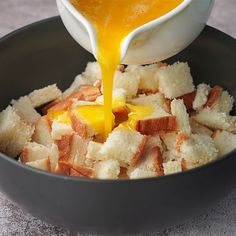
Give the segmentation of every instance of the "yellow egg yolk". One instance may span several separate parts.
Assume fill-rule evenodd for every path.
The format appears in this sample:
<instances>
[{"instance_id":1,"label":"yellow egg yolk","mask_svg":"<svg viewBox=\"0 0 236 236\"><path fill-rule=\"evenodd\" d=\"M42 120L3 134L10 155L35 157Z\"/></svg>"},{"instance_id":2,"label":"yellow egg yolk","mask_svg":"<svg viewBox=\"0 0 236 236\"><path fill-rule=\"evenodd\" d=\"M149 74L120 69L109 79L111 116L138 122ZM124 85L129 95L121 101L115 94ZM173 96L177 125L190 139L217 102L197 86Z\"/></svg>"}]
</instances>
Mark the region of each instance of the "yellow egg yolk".
<instances>
[{"instance_id":1,"label":"yellow egg yolk","mask_svg":"<svg viewBox=\"0 0 236 236\"><path fill-rule=\"evenodd\" d=\"M71 124L70 114L74 113L80 120L85 122L89 124L93 129L105 139L106 139L104 127L104 122L106 122L104 114L104 105L88 105L86 106L79 106L70 111L61 111L63 110L55 111L49 111L47 115L52 120L56 120L61 123L67 124ZM123 127L135 130L138 121L147 117L151 115L155 110L154 106L150 105L138 105L125 104L124 99L115 99L113 104L113 108L119 108L126 107L129 112L128 116L128 120L121 123L118 127L119 128ZM115 117L112 113L112 121L114 126Z\"/></svg>"},{"instance_id":2,"label":"yellow egg yolk","mask_svg":"<svg viewBox=\"0 0 236 236\"><path fill-rule=\"evenodd\" d=\"M105 138L104 122L105 124L106 122L104 114L104 106L98 105L94 105L96 106L81 106L77 108L76 108L74 112L76 112L78 117L82 120L88 122L88 124L92 126L96 132L100 134ZM111 118L112 120L112 127L114 123L114 116L113 113Z\"/></svg>"},{"instance_id":3,"label":"yellow egg yolk","mask_svg":"<svg viewBox=\"0 0 236 236\"><path fill-rule=\"evenodd\" d=\"M69 124L71 124L70 113L69 111L59 110L51 110L53 111L49 111L47 115L50 120L56 120L60 123Z\"/></svg>"},{"instance_id":4,"label":"yellow egg yolk","mask_svg":"<svg viewBox=\"0 0 236 236\"><path fill-rule=\"evenodd\" d=\"M151 115L155 110L154 106L150 105L146 106L148 105L133 105L127 104L127 108L128 107L130 112L128 116L128 120L122 123L122 125L134 130L135 130L136 126L136 125L138 121L139 120L143 119Z\"/></svg>"}]
</instances>

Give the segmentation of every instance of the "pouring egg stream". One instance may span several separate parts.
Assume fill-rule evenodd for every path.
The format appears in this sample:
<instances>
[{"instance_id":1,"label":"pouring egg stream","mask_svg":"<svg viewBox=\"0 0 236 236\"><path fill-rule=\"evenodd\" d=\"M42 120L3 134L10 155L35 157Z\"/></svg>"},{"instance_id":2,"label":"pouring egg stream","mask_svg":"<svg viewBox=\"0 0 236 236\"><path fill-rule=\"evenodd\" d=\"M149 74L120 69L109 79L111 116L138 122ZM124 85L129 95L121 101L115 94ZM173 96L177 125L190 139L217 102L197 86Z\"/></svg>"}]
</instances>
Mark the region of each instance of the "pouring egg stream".
<instances>
[{"instance_id":1,"label":"pouring egg stream","mask_svg":"<svg viewBox=\"0 0 236 236\"><path fill-rule=\"evenodd\" d=\"M139 27L164 15L172 10L182 3L184 0L128 0L130 1L122 0L69 0L73 5L95 28L97 35L97 58L101 68L103 84L104 104L103 110L104 110L103 120L104 130L104 137L105 139L112 130L114 126L114 116L112 112L112 95L113 81L117 67L121 62L121 46L122 42L127 35L134 30ZM87 120L91 120L90 119L85 111ZM137 111L137 107L133 110ZM146 115L146 108L144 112ZM90 118L94 120L94 117ZM142 113L142 111L138 113Z\"/></svg>"}]
</instances>

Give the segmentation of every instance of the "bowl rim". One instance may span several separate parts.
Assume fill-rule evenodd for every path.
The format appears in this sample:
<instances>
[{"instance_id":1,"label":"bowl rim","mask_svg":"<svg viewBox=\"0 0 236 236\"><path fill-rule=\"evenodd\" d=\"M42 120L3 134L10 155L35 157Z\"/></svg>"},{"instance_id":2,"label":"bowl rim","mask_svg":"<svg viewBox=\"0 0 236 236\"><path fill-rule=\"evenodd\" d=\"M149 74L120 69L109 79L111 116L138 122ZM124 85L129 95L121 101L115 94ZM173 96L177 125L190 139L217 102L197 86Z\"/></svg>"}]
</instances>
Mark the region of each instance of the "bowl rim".
<instances>
[{"instance_id":1,"label":"bowl rim","mask_svg":"<svg viewBox=\"0 0 236 236\"><path fill-rule=\"evenodd\" d=\"M121 58L124 58L130 43L132 39L142 32L145 31L149 30L164 23L179 14L183 11L191 4L192 4L193 0L184 0L180 3L174 8L168 12L161 16L136 28L126 35L121 44ZM59 2L66 8L68 12L63 14L70 14L85 27L89 35L91 45L92 53L93 53L95 58L97 58L97 50L98 52L97 43L97 34L95 28L95 26L80 12L75 8L70 0L56 0Z\"/></svg>"},{"instance_id":2,"label":"bowl rim","mask_svg":"<svg viewBox=\"0 0 236 236\"><path fill-rule=\"evenodd\" d=\"M23 168L26 171L30 172L34 174L41 175L45 177L53 177L59 180L63 181L67 181L87 183L94 184L98 183L103 184L109 184L113 183L122 184L124 183L129 184L145 182L154 182L161 181L173 178L182 177L194 174L198 172L215 166L231 158L236 158L233 154L236 154L236 149L229 153L217 159L202 166L197 167L186 171L168 175L164 176L155 177L140 179L122 179L114 180L110 179L106 180L100 179L93 179L78 177L74 177L57 174L46 171L40 170L22 163L0 152L0 158L3 158L7 162L19 168ZM5 42L10 39L15 38L19 34L29 31L34 27L38 26L55 21L55 22L62 21L58 15L53 17L47 18L27 25L11 32L0 38L0 46ZM225 33L211 26L207 25L206 28L211 31L214 31L219 34L230 39L235 41L236 45L236 39Z\"/></svg>"}]
</instances>

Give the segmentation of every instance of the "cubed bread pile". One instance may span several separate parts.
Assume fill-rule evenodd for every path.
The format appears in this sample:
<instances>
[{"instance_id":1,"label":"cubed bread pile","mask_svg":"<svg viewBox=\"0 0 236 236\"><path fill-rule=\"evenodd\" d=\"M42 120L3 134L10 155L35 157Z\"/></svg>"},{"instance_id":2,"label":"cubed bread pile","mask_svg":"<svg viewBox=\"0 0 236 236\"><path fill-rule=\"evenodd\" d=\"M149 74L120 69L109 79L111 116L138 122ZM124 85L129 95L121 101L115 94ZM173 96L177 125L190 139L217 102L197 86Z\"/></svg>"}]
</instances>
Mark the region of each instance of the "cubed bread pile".
<instances>
[{"instance_id":1,"label":"cubed bread pile","mask_svg":"<svg viewBox=\"0 0 236 236\"><path fill-rule=\"evenodd\" d=\"M203 82L195 88L188 64L180 62L170 65L163 63L157 63L146 66L119 66L115 76L113 92L113 100L119 100L118 105L113 107L114 121L114 129L104 141L100 132L75 111L80 107L102 105L104 101L100 69L97 62L88 63L86 71L77 76L69 88L63 92L53 85L34 91L28 95L12 101L10 105L0 113L0 152L14 158L19 158L20 162L30 166L54 173L88 178L109 179L132 179L162 176L184 171L206 164L236 149L236 117L229 114L233 107L234 99L229 93L219 86L211 87ZM142 116L136 114L136 110L142 108Z\"/></svg>"}]
</instances>

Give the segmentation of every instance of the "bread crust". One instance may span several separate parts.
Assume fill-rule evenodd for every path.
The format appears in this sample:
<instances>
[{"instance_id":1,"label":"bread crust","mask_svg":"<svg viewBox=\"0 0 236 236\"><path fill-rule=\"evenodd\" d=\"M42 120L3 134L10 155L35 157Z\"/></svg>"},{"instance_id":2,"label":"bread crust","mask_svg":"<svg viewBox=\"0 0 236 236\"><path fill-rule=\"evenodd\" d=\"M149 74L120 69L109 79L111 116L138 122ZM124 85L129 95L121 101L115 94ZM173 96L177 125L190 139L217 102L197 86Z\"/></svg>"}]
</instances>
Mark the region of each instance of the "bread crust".
<instances>
[{"instance_id":1,"label":"bread crust","mask_svg":"<svg viewBox=\"0 0 236 236\"><path fill-rule=\"evenodd\" d=\"M146 135L151 135L156 134L162 132L167 132L176 131L177 127L176 118L175 116L167 116L165 117L157 118L142 120L137 121L136 130L140 132L141 134Z\"/></svg>"},{"instance_id":2,"label":"bread crust","mask_svg":"<svg viewBox=\"0 0 236 236\"><path fill-rule=\"evenodd\" d=\"M154 166L158 177L159 176L164 176L163 160L161 151L159 147L157 146L153 148L152 148L151 152L153 160Z\"/></svg>"},{"instance_id":3,"label":"bread crust","mask_svg":"<svg viewBox=\"0 0 236 236\"><path fill-rule=\"evenodd\" d=\"M208 97L208 100L204 107L208 107L210 108L216 104L222 93L223 89L219 86L214 86L211 90Z\"/></svg>"}]
</instances>

